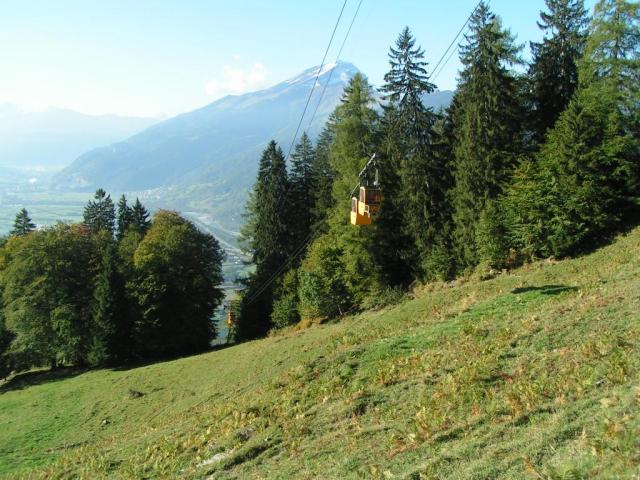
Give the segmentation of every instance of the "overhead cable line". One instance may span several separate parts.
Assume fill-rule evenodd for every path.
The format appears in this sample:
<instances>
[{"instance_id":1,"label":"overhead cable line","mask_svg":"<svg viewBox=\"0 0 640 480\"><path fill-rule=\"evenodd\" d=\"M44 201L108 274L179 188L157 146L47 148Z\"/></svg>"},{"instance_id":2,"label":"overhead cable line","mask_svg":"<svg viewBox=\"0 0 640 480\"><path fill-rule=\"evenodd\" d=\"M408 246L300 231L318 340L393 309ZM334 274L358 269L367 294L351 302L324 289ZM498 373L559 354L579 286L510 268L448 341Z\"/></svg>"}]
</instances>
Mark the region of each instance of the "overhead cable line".
<instances>
[{"instance_id":1,"label":"overhead cable line","mask_svg":"<svg viewBox=\"0 0 640 480\"><path fill-rule=\"evenodd\" d=\"M344 47L351 31L352 27L359 12L363 0L360 0L353 16L350 24L347 31L336 57L335 63L337 64L341 56ZM321 94L310 120L308 124L307 131L311 129L312 124L325 93L330 82L335 68L331 68L328 78L321 92Z\"/></svg>"},{"instance_id":2,"label":"overhead cable line","mask_svg":"<svg viewBox=\"0 0 640 480\"><path fill-rule=\"evenodd\" d=\"M311 99L319 78L322 72L326 59L328 53L344 10L348 0L344 0L344 1L337 20L334 27L319 68L318 69L315 79L308 97L300 119L287 154L285 158L285 162L289 157L295 144L295 142Z\"/></svg>"},{"instance_id":3,"label":"overhead cable line","mask_svg":"<svg viewBox=\"0 0 640 480\"><path fill-rule=\"evenodd\" d=\"M483 0L480 0L470 14L458 32L441 57L437 63L432 71L432 74L430 80L435 81L442 72L455 53L458 49L458 45L456 43L458 39L470 22ZM438 72L438 68L449 51L455 44L455 46L442 65ZM488 6L491 0L487 0L486 3Z\"/></svg>"},{"instance_id":4,"label":"overhead cable line","mask_svg":"<svg viewBox=\"0 0 640 480\"><path fill-rule=\"evenodd\" d=\"M297 257L305 251L307 245L309 244L313 237L313 232L311 232L305 239L288 258L266 282L253 294L246 300L246 306L254 302L268 287L274 280L280 276Z\"/></svg>"},{"instance_id":5,"label":"overhead cable line","mask_svg":"<svg viewBox=\"0 0 640 480\"><path fill-rule=\"evenodd\" d=\"M246 303L248 305L255 301L278 276L299 256L304 252L306 247L312 239L314 232L311 232L301 244L276 271L256 292L250 296ZM454 38L440 58L432 72L432 77L439 65L441 65L447 54L449 54L449 56L443 65L443 67L446 65L456 50L455 48L452 53L449 52L464 30L482 2L482 0L480 0L466 20ZM341 52L348 36L356 16L360 7L361 2L360 2L344 40L340 50ZM287 155L287 158L291 151L301 123L304 116L304 112L299 124L291 146ZM366 167L375 157L375 153L374 156L368 160ZM310 98L310 96L305 107L305 113L307 108ZM335 27L331 38L333 39L335 32ZM314 88L317 82L318 75L314 84ZM320 74L322 67L318 71ZM324 88L326 90L327 82ZM341 10L340 17L342 14Z\"/></svg>"},{"instance_id":6,"label":"overhead cable line","mask_svg":"<svg viewBox=\"0 0 640 480\"><path fill-rule=\"evenodd\" d=\"M347 0L345 0L343 4L324 55L313 85L302 114L292 141L285 159L285 161L289 158L292 151L315 88L317 84L326 60L327 55L346 5ZM280 268L247 300L247 305L256 300L268 286L300 255L304 252L306 247L313 237L313 231L307 237L294 251ZM361 6L363 0L360 0L351 21L341 45L336 58L336 64L339 59L350 33ZM319 101L315 108L310 120L308 129L309 129L315 117L320 104L323 98L332 75L334 69L332 68L329 73L329 77L322 90ZM286 201L286 194L282 197L281 201Z\"/></svg>"}]
</instances>

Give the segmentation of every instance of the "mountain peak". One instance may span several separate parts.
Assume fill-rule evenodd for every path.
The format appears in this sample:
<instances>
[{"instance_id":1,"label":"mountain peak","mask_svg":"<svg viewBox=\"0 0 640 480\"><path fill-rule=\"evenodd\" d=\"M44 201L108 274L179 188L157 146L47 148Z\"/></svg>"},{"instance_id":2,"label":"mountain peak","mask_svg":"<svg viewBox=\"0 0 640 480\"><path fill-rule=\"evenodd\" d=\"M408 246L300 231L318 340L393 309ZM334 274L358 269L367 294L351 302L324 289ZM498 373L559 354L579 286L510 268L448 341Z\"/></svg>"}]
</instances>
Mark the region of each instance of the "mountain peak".
<instances>
[{"instance_id":1,"label":"mountain peak","mask_svg":"<svg viewBox=\"0 0 640 480\"><path fill-rule=\"evenodd\" d=\"M348 81L352 76L359 72L359 69L352 63L341 61L327 63L322 66L318 65L305 70L300 74L283 82L284 84L291 85L303 83L314 80L316 77L323 78L330 74L333 80L344 82Z\"/></svg>"}]
</instances>

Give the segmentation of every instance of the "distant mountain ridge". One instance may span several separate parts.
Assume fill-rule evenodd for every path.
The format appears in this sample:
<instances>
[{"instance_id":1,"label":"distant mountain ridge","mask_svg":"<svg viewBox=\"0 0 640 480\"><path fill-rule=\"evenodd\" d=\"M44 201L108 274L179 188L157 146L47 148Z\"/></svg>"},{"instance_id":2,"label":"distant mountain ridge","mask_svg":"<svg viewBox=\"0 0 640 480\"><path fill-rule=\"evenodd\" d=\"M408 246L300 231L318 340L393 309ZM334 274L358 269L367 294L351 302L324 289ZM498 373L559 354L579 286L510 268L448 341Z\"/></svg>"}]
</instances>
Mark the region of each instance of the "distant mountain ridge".
<instances>
[{"instance_id":1,"label":"distant mountain ridge","mask_svg":"<svg viewBox=\"0 0 640 480\"><path fill-rule=\"evenodd\" d=\"M54 178L54 188L87 190L103 187L114 192L134 192L146 199L148 204L205 214L208 220L235 230L242 222L241 214L248 192L254 180L260 153L271 139L275 139L286 152L291 142L303 108L317 76L319 67L308 68L297 76L266 89L241 95L227 96L201 108L163 121L123 141L86 152ZM339 62L324 66L318 79L319 88L315 89L302 127L312 138L316 137L339 102L346 84L359 70L351 63ZM450 98L446 92L437 92L442 98L431 96L424 103L449 104ZM317 113L311 125L308 120L317 105ZM330 81L319 105L320 94L328 80Z\"/></svg>"},{"instance_id":2,"label":"distant mountain ridge","mask_svg":"<svg viewBox=\"0 0 640 480\"><path fill-rule=\"evenodd\" d=\"M0 164L5 167L11 167L24 170L58 170L69 165L80 155L90 149L128 137L152 125L158 119L109 115L88 115L66 109L51 107L41 111L28 111L14 104L0 103Z\"/></svg>"}]
</instances>

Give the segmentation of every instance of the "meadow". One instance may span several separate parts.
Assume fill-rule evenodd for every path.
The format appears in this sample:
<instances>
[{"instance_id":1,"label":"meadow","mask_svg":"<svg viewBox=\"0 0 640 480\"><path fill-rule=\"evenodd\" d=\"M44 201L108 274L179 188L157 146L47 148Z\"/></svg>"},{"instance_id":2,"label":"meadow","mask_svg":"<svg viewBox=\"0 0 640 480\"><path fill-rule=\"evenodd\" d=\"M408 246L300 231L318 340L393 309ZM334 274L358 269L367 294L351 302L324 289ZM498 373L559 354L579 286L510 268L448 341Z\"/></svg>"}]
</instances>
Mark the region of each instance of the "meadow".
<instances>
[{"instance_id":1,"label":"meadow","mask_svg":"<svg viewBox=\"0 0 640 480\"><path fill-rule=\"evenodd\" d=\"M400 303L321 325L306 324L264 339L167 362L116 369L42 371L20 375L3 386L0 395L0 473L7 478L365 478L449 479L520 478L545 479L586 478L638 478L640 469L640 228L590 255L562 261L545 260L484 280L477 277L420 287Z\"/></svg>"}]
</instances>

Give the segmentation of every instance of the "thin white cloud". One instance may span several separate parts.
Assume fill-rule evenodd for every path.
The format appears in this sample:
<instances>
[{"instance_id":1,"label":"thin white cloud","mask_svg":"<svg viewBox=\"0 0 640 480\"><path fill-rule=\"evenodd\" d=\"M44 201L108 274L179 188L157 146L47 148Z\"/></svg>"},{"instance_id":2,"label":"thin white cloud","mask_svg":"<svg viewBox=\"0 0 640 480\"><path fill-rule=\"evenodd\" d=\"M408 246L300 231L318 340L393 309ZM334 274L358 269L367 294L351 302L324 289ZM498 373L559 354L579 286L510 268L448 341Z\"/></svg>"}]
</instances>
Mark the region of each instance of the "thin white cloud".
<instances>
[{"instance_id":1,"label":"thin white cloud","mask_svg":"<svg viewBox=\"0 0 640 480\"><path fill-rule=\"evenodd\" d=\"M268 85L269 72L263 63L257 62L250 67L244 68L224 65L221 78L212 78L206 85L206 91L207 95L216 98L229 94L239 94L264 88Z\"/></svg>"}]
</instances>

